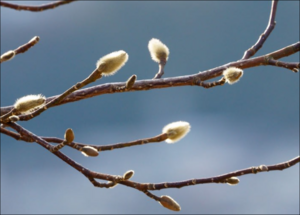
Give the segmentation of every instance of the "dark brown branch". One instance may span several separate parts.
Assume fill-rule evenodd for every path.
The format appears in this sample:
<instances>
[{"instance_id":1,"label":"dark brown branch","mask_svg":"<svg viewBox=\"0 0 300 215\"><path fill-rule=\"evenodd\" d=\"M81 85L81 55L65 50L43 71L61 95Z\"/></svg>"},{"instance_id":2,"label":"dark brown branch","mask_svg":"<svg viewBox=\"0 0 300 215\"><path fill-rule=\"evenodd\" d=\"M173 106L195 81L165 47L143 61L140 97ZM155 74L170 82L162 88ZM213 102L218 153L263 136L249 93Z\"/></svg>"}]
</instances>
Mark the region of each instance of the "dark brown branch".
<instances>
[{"instance_id":1,"label":"dark brown branch","mask_svg":"<svg viewBox=\"0 0 300 215\"><path fill-rule=\"evenodd\" d=\"M40 38L37 36L34 37L27 43L23 45L18 47L18 48L14 50L16 54L25 53L29 49L39 42Z\"/></svg>"},{"instance_id":2,"label":"dark brown branch","mask_svg":"<svg viewBox=\"0 0 300 215\"><path fill-rule=\"evenodd\" d=\"M61 5L67 4L73 2L77 0L61 0L63 1L58 1L45 4L38 6L30 6L14 4L6 2L1 1L0 4L0 6L6 7L17 10L24 10L34 12L40 12L49 9L53 9Z\"/></svg>"},{"instance_id":3,"label":"dark brown branch","mask_svg":"<svg viewBox=\"0 0 300 215\"><path fill-rule=\"evenodd\" d=\"M260 36L257 42L250 48L246 51L245 52L243 58L242 56L242 60L248 59L252 56L262 47L264 43L267 39L275 27L276 24L275 19L277 9L278 1L279 0L273 0L272 2L270 14L269 21L267 26L265 30Z\"/></svg>"},{"instance_id":4,"label":"dark brown branch","mask_svg":"<svg viewBox=\"0 0 300 215\"><path fill-rule=\"evenodd\" d=\"M198 184L213 183L225 183L227 178L242 176L248 174L255 174L260 172L280 170L283 170L292 166L300 162L300 157L298 156L288 161L281 163L267 166L265 165L261 165L256 167L252 167L225 174L218 176L208 178L198 179L193 179L184 181L176 182L167 182L154 184L146 183L141 183L135 182L128 180L120 180L120 176L109 175L91 171L85 168L68 157L59 151L54 151L56 152L51 152L74 168L81 172L83 174L91 181L91 178L95 179L100 179L114 182L118 183L137 189L141 191L150 190L157 190L171 188L179 188ZM53 146L52 146L40 137L37 136L15 123L10 123L6 124L14 129L18 132L18 133L31 139L50 151ZM94 182L93 184L98 184Z\"/></svg>"},{"instance_id":5,"label":"dark brown branch","mask_svg":"<svg viewBox=\"0 0 300 215\"><path fill-rule=\"evenodd\" d=\"M215 183L226 183L226 179L233 177L242 176L249 174L255 174L261 172L270 171L283 170L288 168L300 162L300 157L298 156L286 162L267 166L265 165L261 165L256 167L252 167L245 169L240 170L218 176L208 178L198 179L193 179L184 181L176 182L166 182L154 184L148 184L150 183L144 184L136 183L137 185L137 189L142 190L157 190L169 188L179 188L198 184ZM126 185L130 183L130 182L125 182L122 183Z\"/></svg>"},{"instance_id":6,"label":"dark brown branch","mask_svg":"<svg viewBox=\"0 0 300 215\"><path fill-rule=\"evenodd\" d=\"M157 89L163 88L185 86L201 86L201 82L220 76L225 69L229 67L237 67L241 69L245 69L265 65L270 65L267 59L272 59L276 60L299 52L300 48L300 42L298 42L271 53L254 58L233 62L208 70L196 74L190 75L167 78L157 79L142 80L136 81L134 85L128 90L123 87L127 84L125 82L109 83L83 89L84 90L78 90L59 102L57 102L51 106L61 105L66 103L73 102L104 94L124 92L137 91ZM9 106L7 107L1 107L1 115L2 115L10 111L14 106ZM48 98L47 99L47 103L58 97L59 96L53 96ZM28 116L21 115L19 120L28 120Z\"/></svg>"},{"instance_id":7,"label":"dark brown branch","mask_svg":"<svg viewBox=\"0 0 300 215\"><path fill-rule=\"evenodd\" d=\"M149 192L149 190L157 190L171 188L181 188L181 187L207 183L226 183L230 177L242 176L248 174L255 174L259 172L281 170L288 168L300 162L300 158L299 156L289 161L273 165L268 166L262 165L241 170L214 177L201 179L194 179L178 182L169 182L153 184L147 183L140 183L128 180L126 180L121 176L110 175L92 171L82 166L71 159L59 151L52 149L56 148L52 146L44 140L32 133L15 123L10 122L6 124L14 129L21 135L33 140L51 152L64 161L87 177L92 184L96 187L105 188L112 188L118 184L122 184L129 187L136 189L144 193L149 197L155 200L160 202L162 199L156 196ZM95 179L99 179L109 181L106 183L101 183L96 181ZM1 133L3 130L1 126Z\"/></svg>"}]
</instances>

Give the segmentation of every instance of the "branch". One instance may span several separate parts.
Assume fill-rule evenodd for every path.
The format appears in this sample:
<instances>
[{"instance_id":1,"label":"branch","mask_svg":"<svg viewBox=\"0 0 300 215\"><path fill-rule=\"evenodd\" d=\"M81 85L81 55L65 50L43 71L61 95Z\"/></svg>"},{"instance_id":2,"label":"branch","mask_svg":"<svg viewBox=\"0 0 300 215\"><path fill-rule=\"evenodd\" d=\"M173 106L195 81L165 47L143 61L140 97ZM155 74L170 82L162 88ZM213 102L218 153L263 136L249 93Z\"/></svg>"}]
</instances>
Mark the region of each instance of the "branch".
<instances>
[{"instance_id":1,"label":"branch","mask_svg":"<svg viewBox=\"0 0 300 215\"><path fill-rule=\"evenodd\" d=\"M14 4L6 2L1 1L0 4L0 6L6 7L17 10L24 10L34 12L39 12L50 9L53 9L61 5L67 4L73 2L77 0L60 0L62 1L58 1L45 4L38 6L30 6Z\"/></svg>"},{"instance_id":2,"label":"branch","mask_svg":"<svg viewBox=\"0 0 300 215\"><path fill-rule=\"evenodd\" d=\"M122 88L127 84L124 82L120 82L103 84L79 90L71 94L62 100L54 104L53 103L51 107L77 101L88 98L105 94L106 94L135 91L139 91L156 89L173 87L186 86L200 86L205 87L205 83L203 84L204 81L220 76L221 76L224 70L229 67L236 67L241 69L245 69L265 65L274 65L268 59L272 59L276 60L299 52L300 48L300 41L293 44L278 50L271 53L254 58L233 62L225 64L221 66L191 75L181 76L168 78L143 80L135 81L134 85L129 89ZM3 115L10 111L14 106L9 106L7 107L1 107L1 115ZM47 98L47 103L57 98L59 95ZM28 120L28 117L24 115L20 115L20 121ZM222 84L216 84L217 86ZM214 85L213 83L210 85Z\"/></svg>"},{"instance_id":3,"label":"branch","mask_svg":"<svg viewBox=\"0 0 300 215\"><path fill-rule=\"evenodd\" d=\"M260 36L257 42L250 48L246 51L245 52L243 58L242 56L242 60L248 59L252 56L262 47L264 43L267 39L275 27L276 24L275 19L277 9L278 1L279 0L273 0L272 2L270 14L269 21L267 26L265 30Z\"/></svg>"},{"instance_id":4,"label":"branch","mask_svg":"<svg viewBox=\"0 0 300 215\"><path fill-rule=\"evenodd\" d=\"M92 184L96 187L105 188L111 188L117 185L117 184L121 184L138 190L144 193L149 197L157 201L162 205L167 208L173 210L180 210L180 207L177 202L168 196L164 196L158 197L150 193L149 190L157 190L173 188L179 188L198 184L213 183L226 183L232 185L239 183L239 180L235 177L239 176L243 176L247 174L256 174L260 172L272 171L279 170L283 170L288 168L300 162L300 157L298 156L290 160L285 162L267 166L263 165L248 168L225 174L218 176L208 178L198 179L193 179L177 182L149 183L141 183L128 180L133 175L133 171L126 172L123 176L119 176L100 173L89 170L81 165L77 163L59 151L59 148L56 147L57 150L46 141L27 130L15 123L10 122L6 124L12 128L16 130L19 134L33 140L51 152L87 177ZM100 183L94 179L99 179L109 181L106 183ZM130 172L130 176L126 177L128 172ZM1 126L1 133L3 130ZM175 207L170 207L173 205Z\"/></svg>"},{"instance_id":5,"label":"branch","mask_svg":"<svg viewBox=\"0 0 300 215\"><path fill-rule=\"evenodd\" d=\"M37 36L36 36L32 38L29 42L25 44L20 46L14 50L13 51L9 51L5 53L2 55L1 56L0 64L1 63L5 61L11 60L14 56L21 53L25 53L27 51L36 44L38 43L40 38Z\"/></svg>"}]
</instances>

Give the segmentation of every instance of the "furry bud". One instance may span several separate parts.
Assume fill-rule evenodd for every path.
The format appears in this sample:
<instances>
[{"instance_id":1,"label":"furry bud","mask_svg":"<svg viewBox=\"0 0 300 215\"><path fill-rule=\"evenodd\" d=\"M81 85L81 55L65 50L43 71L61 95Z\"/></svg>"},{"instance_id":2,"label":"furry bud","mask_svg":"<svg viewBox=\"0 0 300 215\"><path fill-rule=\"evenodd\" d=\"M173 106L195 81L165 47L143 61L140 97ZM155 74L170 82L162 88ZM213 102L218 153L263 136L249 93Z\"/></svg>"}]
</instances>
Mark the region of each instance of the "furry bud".
<instances>
[{"instance_id":1,"label":"furry bud","mask_svg":"<svg viewBox=\"0 0 300 215\"><path fill-rule=\"evenodd\" d=\"M99 152L94 147L88 146L84 146L81 151L83 155L87 157L92 156L90 157L95 157L99 155Z\"/></svg>"},{"instance_id":2,"label":"furry bud","mask_svg":"<svg viewBox=\"0 0 300 215\"><path fill-rule=\"evenodd\" d=\"M125 172L123 176L124 181L125 180L129 180L134 174L134 171L132 170L128 170L130 171Z\"/></svg>"},{"instance_id":3,"label":"furry bud","mask_svg":"<svg viewBox=\"0 0 300 215\"><path fill-rule=\"evenodd\" d=\"M226 179L226 183L229 185L237 185L239 183L239 179L236 177L233 177Z\"/></svg>"},{"instance_id":4,"label":"furry bud","mask_svg":"<svg viewBox=\"0 0 300 215\"><path fill-rule=\"evenodd\" d=\"M161 196L159 202L162 206L170 210L176 211L180 211L181 209L180 205L173 199L169 196Z\"/></svg>"},{"instance_id":5,"label":"furry bud","mask_svg":"<svg viewBox=\"0 0 300 215\"><path fill-rule=\"evenodd\" d=\"M64 137L67 142L68 143L69 143L73 142L74 138L74 134L73 130L69 128L69 129L66 130Z\"/></svg>"},{"instance_id":6,"label":"furry bud","mask_svg":"<svg viewBox=\"0 0 300 215\"><path fill-rule=\"evenodd\" d=\"M39 94L37 95L28 95L20 98L15 101L14 107L18 112L23 113L29 112L39 107L45 103L46 99L43 95Z\"/></svg>"},{"instance_id":7,"label":"furry bud","mask_svg":"<svg viewBox=\"0 0 300 215\"><path fill-rule=\"evenodd\" d=\"M9 50L11 51L8 51L3 54L2 54L0 59L1 63L5 61L7 61L13 59L15 55L15 52L13 50Z\"/></svg>"},{"instance_id":8,"label":"furry bud","mask_svg":"<svg viewBox=\"0 0 300 215\"><path fill-rule=\"evenodd\" d=\"M97 61L96 66L98 70L99 71L100 71L102 75L107 76L113 75L123 66L124 66L128 59L128 55L125 51L121 50L120 51L116 51L104 56Z\"/></svg>"},{"instance_id":9,"label":"furry bud","mask_svg":"<svg viewBox=\"0 0 300 215\"><path fill-rule=\"evenodd\" d=\"M149 41L148 46L148 48L151 56L154 61L158 63L162 62L160 61L166 62L168 59L169 54L169 50L168 47L159 40L154 38L153 38Z\"/></svg>"},{"instance_id":10,"label":"furry bud","mask_svg":"<svg viewBox=\"0 0 300 215\"><path fill-rule=\"evenodd\" d=\"M167 125L163 128L162 132L168 134L168 139L166 139L166 142L169 143L174 143L178 141L184 137L190 130L191 127L189 123L188 122L178 121L179 122L174 122Z\"/></svg>"},{"instance_id":11,"label":"furry bud","mask_svg":"<svg viewBox=\"0 0 300 215\"><path fill-rule=\"evenodd\" d=\"M231 67L227 68L227 69L223 71L223 75L227 83L228 82L229 84L233 84L239 81L239 80L243 75L243 70L240 69L235 67Z\"/></svg>"}]
</instances>

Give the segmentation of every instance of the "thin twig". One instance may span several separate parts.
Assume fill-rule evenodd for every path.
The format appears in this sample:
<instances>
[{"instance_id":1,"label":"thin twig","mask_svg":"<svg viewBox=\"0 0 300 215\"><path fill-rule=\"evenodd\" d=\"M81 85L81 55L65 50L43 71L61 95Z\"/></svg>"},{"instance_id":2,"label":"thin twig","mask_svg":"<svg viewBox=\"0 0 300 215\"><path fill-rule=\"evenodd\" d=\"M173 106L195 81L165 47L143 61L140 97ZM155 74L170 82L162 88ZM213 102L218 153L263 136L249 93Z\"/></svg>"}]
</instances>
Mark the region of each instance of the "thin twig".
<instances>
[{"instance_id":1,"label":"thin twig","mask_svg":"<svg viewBox=\"0 0 300 215\"><path fill-rule=\"evenodd\" d=\"M154 137L141 139L130 142L126 142L113 144L109 145L101 145L103 146L89 144L79 143L77 142L65 143L65 145L69 146L77 150L81 151L81 149L85 146L89 146L94 148L98 150L99 151L111 151L111 150L134 146L147 144L150 143L155 143L165 141L168 137L168 135L164 133ZM22 136L14 132L13 132L1 127L1 133L3 133L17 140L21 140L27 142L34 142L34 140L29 138L26 136ZM40 138L48 142L60 144L65 140L60 138L54 137L45 137L41 136Z\"/></svg>"},{"instance_id":2,"label":"thin twig","mask_svg":"<svg viewBox=\"0 0 300 215\"><path fill-rule=\"evenodd\" d=\"M101 71L100 71L96 68L87 78L82 81L77 83L60 95L56 97L52 100L47 103L36 110L28 114L20 115L19 120L24 121L30 120L31 119L39 115L46 110L51 107L56 105L73 92L95 81L101 78L102 76ZM0 119L1 123L4 123L8 121Z\"/></svg>"},{"instance_id":3,"label":"thin twig","mask_svg":"<svg viewBox=\"0 0 300 215\"><path fill-rule=\"evenodd\" d=\"M25 44L20 46L14 50L13 49L14 55L16 55L22 53L24 53L30 49L32 47L39 42L39 38L40 37L36 36L32 38L29 42ZM4 62L11 59L12 58L7 59L3 58L2 57L1 55L1 59L0 63Z\"/></svg>"},{"instance_id":4,"label":"thin twig","mask_svg":"<svg viewBox=\"0 0 300 215\"><path fill-rule=\"evenodd\" d=\"M68 96L64 99L51 105L51 107L88 98L105 94L106 94L135 91L139 91L156 89L173 87L186 86L201 86L201 82L220 76L225 69L229 67L237 67L241 69L245 69L264 65L268 65L268 61L265 59L272 59L276 60L299 52L300 48L300 41L291 45L285 47L279 50L258 57L235 62L231 62L221 66L198 73L197 74L182 76L168 78L156 79L140 80L135 82L133 86L129 89L119 90L127 84L124 82L108 83L86 88L82 90L78 90ZM13 106L6 107L1 107L1 115L2 115L10 111ZM47 98L47 103L58 97L59 95ZM21 115L20 118L21 121L28 120L28 116Z\"/></svg>"},{"instance_id":5,"label":"thin twig","mask_svg":"<svg viewBox=\"0 0 300 215\"><path fill-rule=\"evenodd\" d=\"M164 68L166 64L166 61L160 61L159 66L159 70L156 75L155 75L153 79L158 79L162 77L164 73Z\"/></svg>"},{"instance_id":6,"label":"thin twig","mask_svg":"<svg viewBox=\"0 0 300 215\"><path fill-rule=\"evenodd\" d=\"M179 188L198 184L215 183L223 183L229 178L234 177L243 176L247 174L256 174L260 172L270 171L283 170L289 168L294 165L300 162L300 157L298 156L290 160L285 162L267 166L263 165L248 168L232 172L217 176L207 178L199 179L193 179L177 182L150 183L140 183L128 180L121 180L119 176L105 174L92 171L87 169L74 161L59 151L54 151L56 152L51 152L74 168L83 174L91 181L91 179L100 179L114 182L128 186L137 189L141 191L154 190L158 190L172 188ZM6 124L14 129L23 136L27 136L28 138L33 140L48 150L51 151L52 146L44 140L19 125L15 123L10 122ZM93 184L100 188L97 183L93 182Z\"/></svg>"},{"instance_id":7,"label":"thin twig","mask_svg":"<svg viewBox=\"0 0 300 215\"><path fill-rule=\"evenodd\" d=\"M58 1L45 4L37 6L30 6L14 4L6 2L1 1L0 4L0 6L6 7L17 10L24 10L34 12L40 12L49 9L53 9L61 5L67 4L73 2L77 0L60 0L62 1Z\"/></svg>"},{"instance_id":8,"label":"thin twig","mask_svg":"<svg viewBox=\"0 0 300 215\"><path fill-rule=\"evenodd\" d=\"M273 0L272 2L270 14L269 21L267 26L265 30L260 36L257 42L250 48L246 51L245 50L244 55L241 60L249 59L252 56L262 47L264 43L267 39L275 27L276 24L275 19L277 9L278 1L279 0Z\"/></svg>"}]
</instances>

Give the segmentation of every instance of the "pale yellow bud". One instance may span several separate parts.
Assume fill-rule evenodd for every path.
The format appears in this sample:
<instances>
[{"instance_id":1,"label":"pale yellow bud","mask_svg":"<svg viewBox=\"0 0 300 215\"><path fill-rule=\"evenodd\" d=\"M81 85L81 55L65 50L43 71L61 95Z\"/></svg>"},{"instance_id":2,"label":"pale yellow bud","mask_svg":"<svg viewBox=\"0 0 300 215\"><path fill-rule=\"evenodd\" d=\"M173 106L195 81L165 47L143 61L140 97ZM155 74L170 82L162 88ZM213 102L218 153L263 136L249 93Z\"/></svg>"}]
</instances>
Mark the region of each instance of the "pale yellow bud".
<instances>
[{"instance_id":1,"label":"pale yellow bud","mask_svg":"<svg viewBox=\"0 0 300 215\"><path fill-rule=\"evenodd\" d=\"M15 55L15 52L13 50L9 50L11 51L8 51L3 54L2 54L0 59L1 63L5 61L7 61L13 59Z\"/></svg>"},{"instance_id":2,"label":"pale yellow bud","mask_svg":"<svg viewBox=\"0 0 300 215\"><path fill-rule=\"evenodd\" d=\"M239 183L239 179L236 177L232 177L225 180L226 181L228 185L237 185Z\"/></svg>"},{"instance_id":3,"label":"pale yellow bud","mask_svg":"<svg viewBox=\"0 0 300 215\"><path fill-rule=\"evenodd\" d=\"M15 108L17 112L24 113L29 112L39 107L45 103L46 99L43 95L39 94L37 95L28 95L20 98L16 100L15 105L14 103L14 108Z\"/></svg>"},{"instance_id":4,"label":"pale yellow bud","mask_svg":"<svg viewBox=\"0 0 300 215\"><path fill-rule=\"evenodd\" d=\"M243 70L240 69L235 67L231 67L227 68L227 69L223 71L223 75L227 83L228 82L229 84L233 84L239 81L239 80L243 75Z\"/></svg>"},{"instance_id":5,"label":"pale yellow bud","mask_svg":"<svg viewBox=\"0 0 300 215\"><path fill-rule=\"evenodd\" d=\"M69 143L73 142L74 138L74 134L73 130L69 128L69 129L66 130L64 137L67 142L68 143Z\"/></svg>"},{"instance_id":6,"label":"pale yellow bud","mask_svg":"<svg viewBox=\"0 0 300 215\"><path fill-rule=\"evenodd\" d=\"M124 66L128 59L128 55L125 51L121 50L120 51L116 51L104 56L97 61L96 66L98 70L99 71L100 71L102 75L107 76L113 75L114 74L123 66Z\"/></svg>"},{"instance_id":7,"label":"pale yellow bud","mask_svg":"<svg viewBox=\"0 0 300 215\"><path fill-rule=\"evenodd\" d=\"M164 207L171 210L176 211L180 211L181 209L180 205L173 199L169 196L161 196L160 199L159 203Z\"/></svg>"},{"instance_id":8,"label":"pale yellow bud","mask_svg":"<svg viewBox=\"0 0 300 215\"><path fill-rule=\"evenodd\" d=\"M178 121L179 122L174 122L167 125L163 128L162 132L168 134L168 139L166 139L166 142L169 143L174 143L178 141L184 137L190 130L191 127L189 123L188 122Z\"/></svg>"},{"instance_id":9,"label":"pale yellow bud","mask_svg":"<svg viewBox=\"0 0 300 215\"><path fill-rule=\"evenodd\" d=\"M159 40L154 38L153 38L149 41L148 46L148 48L151 56L154 61L158 63L162 62L160 61L166 62L168 59L169 54L169 50L168 47Z\"/></svg>"},{"instance_id":10,"label":"pale yellow bud","mask_svg":"<svg viewBox=\"0 0 300 215\"><path fill-rule=\"evenodd\" d=\"M130 171L125 172L123 176L124 181L125 180L129 180L134 174L134 171L132 170L128 170Z\"/></svg>"},{"instance_id":11,"label":"pale yellow bud","mask_svg":"<svg viewBox=\"0 0 300 215\"><path fill-rule=\"evenodd\" d=\"M95 157L99 155L99 152L94 147L88 146L84 146L81 151L83 155L87 157L92 156L90 157Z\"/></svg>"}]
</instances>

